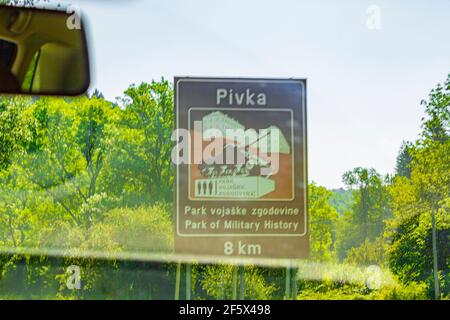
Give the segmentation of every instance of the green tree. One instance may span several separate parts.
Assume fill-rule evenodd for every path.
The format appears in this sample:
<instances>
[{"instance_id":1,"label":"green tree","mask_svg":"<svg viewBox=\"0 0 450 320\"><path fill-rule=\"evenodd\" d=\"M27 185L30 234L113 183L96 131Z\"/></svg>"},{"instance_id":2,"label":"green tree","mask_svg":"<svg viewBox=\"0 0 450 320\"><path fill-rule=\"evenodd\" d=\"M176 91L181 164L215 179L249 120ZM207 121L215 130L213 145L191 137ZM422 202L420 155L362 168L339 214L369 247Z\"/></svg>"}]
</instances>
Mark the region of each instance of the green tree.
<instances>
[{"instance_id":1,"label":"green tree","mask_svg":"<svg viewBox=\"0 0 450 320\"><path fill-rule=\"evenodd\" d=\"M354 194L354 202L352 207L353 215L353 222L358 225L360 229L359 237L359 243L363 243L367 239L371 241L377 237L383 232L384 224L384 220L390 216L390 212L386 187L382 178L374 169L368 169L359 167L347 172L343 176L343 180L346 185L351 188L356 187Z\"/></svg>"},{"instance_id":2,"label":"green tree","mask_svg":"<svg viewBox=\"0 0 450 320\"><path fill-rule=\"evenodd\" d=\"M310 237L310 258L317 261L331 261L333 258L333 247L334 225L338 217L338 213L329 203L332 193L325 188L320 186L316 186L314 183L309 185L309 195Z\"/></svg>"},{"instance_id":3,"label":"green tree","mask_svg":"<svg viewBox=\"0 0 450 320\"><path fill-rule=\"evenodd\" d=\"M443 85L439 85L431 91L428 100L422 102L426 114L423 120L421 137L409 150L411 157L411 177L396 177L390 189L394 216L390 222L387 235L391 238L392 243L389 249L389 259L390 267L405 284L415 281L426 281L431 292L435 289L433 278L433 253L436 253L436 265L439 272L439 277L444 295L449 295L450 248L449 243L450 211L448 203L450 202L450 141L449 137L450 127L449 119L450 101L450 74ZM436 227L435 236L432 227L434 223ZM434 239L436 244L434 249Z\"/></svg>"},{"instance_id":4,"label":"green tree","mask_svg":"<svg viewBox=\"0 0 450 320\"><path fill-rule=\"evenodd\" d=\"M409 178L411 177L411 150L413 147L411 143L409 142L403 142L396 160L395 174L398 176L401 176Z\"/></svg>"},{"instance_id":5,"label":"green tree","mask_svg":"<svg viewBox=\"0 0 450 320\"><path fill-rule=\"evenodd\" d=\"M386 250L387 244L381 236L373 241L368 241L366 238L366 241L358 247L349 248L351 249L347 253L344 263L353 264L359 266L366 266L373 265L384 266L386 263Z\"/></svg>"},{"instance_id":6,"label":"green tree","mask_svg":"<svg viewBox=\"0 0 450 320\"><path fill-rule=\"evenodd\" d=\"M171 160L172 143L170 143L174 126L173 105L173 89L171 84L164 79L159 82L143 83L138 86L133 85L129 89L125 91L125 98L121 100L125 108L125 113L123 122L128 128L130 132L140 136L139 140L140 142L139 146L130 150L137 161L140 172L137 176L142 177L143 188L142 192L146 193L152 201L165 200L172 200L173 178L173 168Z\"/></svg>"},{"instance_id":7,"label":"green tree","mask_svg":"<svg viewBox=\"0 0 450 320\"><path fill-rule=\"evenodd\" d=\"M450 139L450 73L443 85L439 84L433 89L431 91L427 100L422 100L420 104L424 107L426 116L422 120L422 142L429 140L433 141L444 142Z\"/></svg>"},{"instance_id":8,"label":"green tree","mask_svg":"<svg viewBox=\"0 0 450 320\"><path fill-rule=\"evenodd\" d=\"M36 188L45 192L54 202L58 204L64 214L77 225L83 225L88 228L95 219L99 219L89 207L92 202L91 198L104 190L98 188L99 175L103 167L104 154L108 151L109 145L105 144L108 128L114 127L114 122L118 119L117 110L113 109L109 103L95 98L79 97L81 98L64 100L55 98L38 99L30 110L35 115L37 126L34 143L36 149L17 160L20 167L20 171Z\"/></svg>"},{"instance_id":9,"label":"green tree","mask_svg":"<svg viewBox=\"0 0 450 320\"><path fill-rule=\"evenodd\" d=\"M25 256L0 257L0 275L7 283L21 283L20 288L37 288L41 285L59 291L62 298L96 297L99 293L98 288L113 288L109 278L120 271L115 255L125 251L131 253L172 252L173 240L170 203L152 204L164 199L160 196L158 182L168 195L171 191L171 166L167 143L160 143L163 139L170 140L168 129L173 125L170 119L166 122L165 114L169 115L171 89L167 82L161 86L156 82L149 86L161 97L145 106L159 111L147 111L153 117L151 123L131 118L138 115L138 111L120 107L107 101L99 94L74 98L41 98L33 101L27 98L2 99L0 117L1 125L9 131L0 133L0 140L5 151L2 155L3 167L0 171L0 246L4 249L12 248L52 249L69 254L62 265L44 257L37 259ZM139 272L131 276L120 276L126 285L120 291L123 296L149 298L149 292L158 292L159 284L152 281L152 275L147 272ZM65 286L66 275L60 271L72 263L79 263L86 277L84 294L72 296ZM159 176L155 170L150 180L146 170L152 167L151 161L158 158L153 155L161 155L159 160L165 180L156 180ZM153 130L157 130L165 125L165 135L153 140ZM95 253L111 254L112 260L99 262ZM143 201L136 201L130 207L130 198L136 195L148 194ZM70 258L89 251L93 255L88 258ZM127 262L130 268L139 262ZM167 104L163 106L150 104L154 102ZM151 159L147 152L154 152Z\"/></svg>"},{"instance_id":10,"label":"green tree","mask_svg":"<svg viewBox=\"0 0 450 320\"><path fill-rule=\"evenodd\" d=\"M0 128L2 128L0 132L0 170L4 170L11 164L12 158L17 152L25 152L32 140L34 123L32 118L26 110L31 104L31 100L27 98L0 98Z\"/></svg>"}]
</instances>

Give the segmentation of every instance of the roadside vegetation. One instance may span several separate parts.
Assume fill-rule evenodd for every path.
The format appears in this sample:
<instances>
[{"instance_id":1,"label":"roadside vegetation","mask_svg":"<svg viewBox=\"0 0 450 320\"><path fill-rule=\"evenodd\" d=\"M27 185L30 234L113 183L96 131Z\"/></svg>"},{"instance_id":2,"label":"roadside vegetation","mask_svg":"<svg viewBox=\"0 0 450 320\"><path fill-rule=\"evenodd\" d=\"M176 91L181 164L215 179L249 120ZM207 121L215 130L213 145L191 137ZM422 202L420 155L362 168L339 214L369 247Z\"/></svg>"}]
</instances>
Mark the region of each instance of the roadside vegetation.
<instances>
[{"instance_id":1,"label":"roadside vegetation","mask_svg":"<svg viewBox=\"0 0 450 320\"><path fill-rule=\"evenodd\" d=\"M164 80L130 86L116 102L107 101L100 92L76 98L34 98L30 97L0 98L0 248L4 253L0 254L0 298L117 299L170 299L174 296L176 265L168 264L152 267L140 261L118 261L113 258L115 253L171 253L173 246L172 210L174 173L171 161L173 118L173 85ZM370 168L351 168L342 175L347 189L329 190L312 182L309 187L310 228L311 254L307 264L320 266L313 277L310 269L298 271L298 299L432 299L436 288L433 275L432 212L435 216L438 277L441 298L449 299L450 290L450 74L443 84L437 85L422 103L424 113L420 135L417 141L405 141L400 148L394 174L383 175ZM196 265L192 267L193 298L204 299L233 298L233 267L221 265ZM245 266L246 299L284 299L284 269ZM332 274L335 266L352 266L365 270L370 266L376 266L393 281L380 284L356 283ZM79 265L82 271L82 290L69 290L66 285L69 275L64 272L70 265ZM19 253L24 249L43 249L65 252L68 256L58 259ZM102 252L110 255L110 259L70 258L82 252Z\"/></svg>"}]
</instances>

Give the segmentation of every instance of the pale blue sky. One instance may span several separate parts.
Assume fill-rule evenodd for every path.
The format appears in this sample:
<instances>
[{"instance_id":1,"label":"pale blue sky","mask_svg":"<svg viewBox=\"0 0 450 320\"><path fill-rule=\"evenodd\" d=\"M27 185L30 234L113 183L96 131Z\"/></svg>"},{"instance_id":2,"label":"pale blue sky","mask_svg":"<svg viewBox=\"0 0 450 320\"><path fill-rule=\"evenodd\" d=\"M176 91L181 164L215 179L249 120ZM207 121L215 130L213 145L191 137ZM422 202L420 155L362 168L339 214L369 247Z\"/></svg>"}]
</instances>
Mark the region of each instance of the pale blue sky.
<instances>
[{"instance_id":1,"label":"pale blue sky","mask_svg":"<svg viewBox=\"0 0 450 320\"><path fill-rule=\"evenodd\" d=\"M423 113L419 103L438 82L443 82L450 71L450 0L392 0L388 1L342 0L303 1L297 0L158 0L70 1L79 4L89 24L94 77L92 86L96 87L112 100L121 94L130 84L164 77L171 80L176 75L203 76L297 77L308 78L309 179L331 188L342 186L341 177L345 171L357 166L372 167L384 174L392 172L398 150L403 140L413 140L417 138ZM369 5L377 5L381 10L381 30L369 30L366 25L368 17L366 11Z\"/></svg>"}]
</instances>

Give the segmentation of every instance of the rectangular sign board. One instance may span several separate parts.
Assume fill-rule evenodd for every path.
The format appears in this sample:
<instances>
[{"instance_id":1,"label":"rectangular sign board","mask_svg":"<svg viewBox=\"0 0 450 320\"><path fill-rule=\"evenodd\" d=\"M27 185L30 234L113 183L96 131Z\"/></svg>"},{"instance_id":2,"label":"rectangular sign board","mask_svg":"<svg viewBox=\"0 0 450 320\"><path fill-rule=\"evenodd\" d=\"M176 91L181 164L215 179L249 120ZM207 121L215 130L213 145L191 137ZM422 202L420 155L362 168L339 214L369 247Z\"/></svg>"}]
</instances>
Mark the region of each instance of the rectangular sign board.
<instances>
[{"instance_id":1,"label":"rectangular sign board","mask_svg":"<svg viewBox=\"0 0 450 320\"><path fill-rule=\"evenodd\" d=\"M175 126L177 130L174 161L176 165L174 205L175 233L175 252L182 254L240 257L283 258L287 259L306 258L308 254L307 165L306 113L306 79L183 78L178 76L175 80Z\"/></svg>"}]
</instances>

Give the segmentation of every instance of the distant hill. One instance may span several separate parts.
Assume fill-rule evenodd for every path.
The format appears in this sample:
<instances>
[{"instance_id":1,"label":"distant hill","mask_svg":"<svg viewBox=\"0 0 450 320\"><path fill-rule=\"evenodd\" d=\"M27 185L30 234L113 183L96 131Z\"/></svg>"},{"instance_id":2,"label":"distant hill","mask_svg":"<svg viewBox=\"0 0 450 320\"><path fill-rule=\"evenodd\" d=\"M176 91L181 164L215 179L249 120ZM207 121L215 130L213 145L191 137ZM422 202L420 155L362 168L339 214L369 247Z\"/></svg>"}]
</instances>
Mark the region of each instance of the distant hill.
<instances>
[{"instance_id":1,"label":"distant hill","mask_svg":"<svg viewBox=\"0 0 450 320\"><path fill-rule=\"evenodd\" d=\"M329 201L330 205L332 205L339 213L341 215L346 211L351 210L351 208L353 200L352 190L346 190L342 188L338 189L333 189L331 190L332 194L332 196Z\"/></svg>"}]
</instances>

